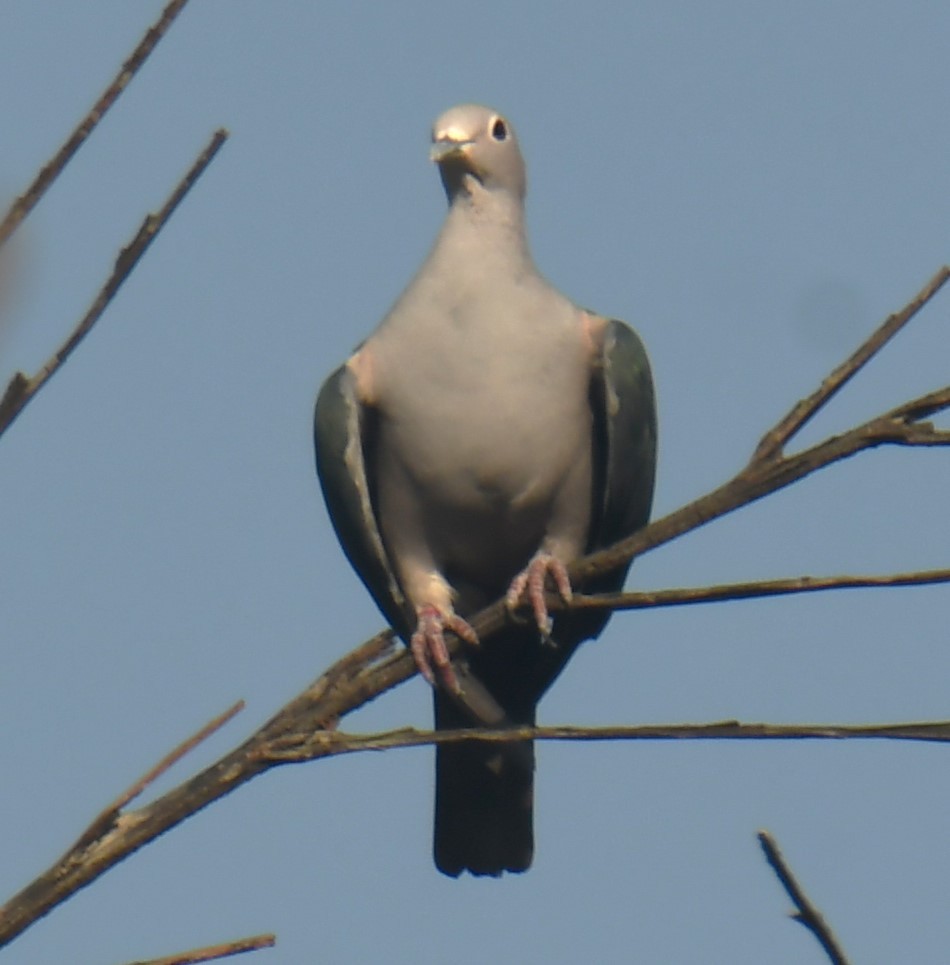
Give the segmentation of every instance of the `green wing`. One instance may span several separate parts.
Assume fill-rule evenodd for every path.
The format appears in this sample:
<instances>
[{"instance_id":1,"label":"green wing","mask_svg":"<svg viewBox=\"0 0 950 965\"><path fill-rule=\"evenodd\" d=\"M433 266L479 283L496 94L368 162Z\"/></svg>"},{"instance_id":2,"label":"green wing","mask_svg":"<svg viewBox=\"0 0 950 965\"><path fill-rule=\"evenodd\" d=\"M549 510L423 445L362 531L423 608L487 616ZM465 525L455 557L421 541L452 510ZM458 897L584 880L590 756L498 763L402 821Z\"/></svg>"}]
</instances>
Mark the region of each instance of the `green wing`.
<instances>
[{"instance_id":1,"label":"green wing","mask_svg":"<svg viewBox=\"0 0 950 965\"><path fill-rule=\"evenodd\" d=\"M347 366L342 366L329 377L321 388L315 405L314 432L317 471L332 524L346 556L390 624L404 637L410 631L412 616L388 558L376 519L367 461L373 457L374 415L357 399L353 377Z\"/></svg>"},{"instance_id":2,"label":"green wing","mask_svg":"<svg viewBox=\"0 0 950 965\"><path fill-rule=\"evenodd\" d=\"M643 344L636 333L621 321L608 321L600 365L592 384L591 399L597 442L595 448L596 484L595 500L598 510L589 548L593 550L603 548L630 535L648 522L652 503L656 470L657 424L655 397L650 366ZM625 566L616 585L619 590L626 573Z\"/></svg>"},{"instance_id":3,"label":"green wing","mask_svg":"<svg viewBox=\"0 0 950 965\"><path fill-rule=\"evenodd\" d=\"M621 321L608 321L602 353L591 380L590 398L593 426L593 460L592 523L588 552L609 546L642 528L649 519L655 482L657 429L655 399L649 363L644 347L635 332ZM610 618L609 612L583 611L555 616L553 636L558 645L537 647L525 664L529 690L536 701L547 690L582 641L598 636ZM630 564L625 564L576 588L588 593L613 592L622 589Z\"/></svg>"},{"instance_id":4,"label":"green wing","mask_svg":"<svg viewBox=\"0 0 950 965\"><path fill-rule=\"evenodd\" d=\"M385 617L407 643L415 624L415 613L403 594L386 552L376 518L373 489L373 458L376 430L374 412L361 404L356 395L354 380L348 368L344 366L334 372L322 386L315 406L314 429L317 471L332 524L345 554ZM477 678L472 678L465 660L456 663L456 671L465 693L460 702L472 719L487 725L497 725L505 721L505 712Z\"/></svg>"}]
</instances>

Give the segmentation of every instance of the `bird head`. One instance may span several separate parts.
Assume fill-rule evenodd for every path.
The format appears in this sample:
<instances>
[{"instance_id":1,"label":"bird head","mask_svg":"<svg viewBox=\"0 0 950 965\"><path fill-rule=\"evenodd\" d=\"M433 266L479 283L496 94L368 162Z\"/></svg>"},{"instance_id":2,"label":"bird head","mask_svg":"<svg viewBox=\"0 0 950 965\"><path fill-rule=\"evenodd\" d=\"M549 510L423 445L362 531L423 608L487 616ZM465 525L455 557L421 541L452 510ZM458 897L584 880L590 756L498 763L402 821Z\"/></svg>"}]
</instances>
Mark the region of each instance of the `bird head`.
<instances>
[{"instance_id":1,"label":"bird head","mask_svg":"<svg viewBox=\"0 0 950 965\"><path fill-rule=\"evenodd\" d=\"M524 197L526 186L525 168L515 132L509 121L495 110L479 105L467 104L451 108L439 117L433 126L430 156L439 166L443 183L450 198L467 188L469 177L489 190L507 191L520 199Z\"/></svg>"}]
</instances>

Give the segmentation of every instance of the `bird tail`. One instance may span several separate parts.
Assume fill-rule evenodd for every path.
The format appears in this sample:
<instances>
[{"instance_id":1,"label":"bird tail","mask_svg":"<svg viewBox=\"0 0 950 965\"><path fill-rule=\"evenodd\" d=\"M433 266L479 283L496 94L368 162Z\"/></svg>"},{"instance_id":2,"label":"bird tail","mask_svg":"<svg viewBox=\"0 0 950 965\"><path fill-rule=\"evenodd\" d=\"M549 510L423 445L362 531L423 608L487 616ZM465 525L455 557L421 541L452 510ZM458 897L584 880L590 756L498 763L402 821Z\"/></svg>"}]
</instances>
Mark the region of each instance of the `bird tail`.
<instances>
[{"instance_id":1,"label":"bird tail","mask_svg":"<svg viewBox=\"0 0 950 965\"><path fill-rule=\"evenodd\" d=\"M454 878L466 870L475 875L499 876L505 872L523 872L530 866L533 855L533 790L534 750L532 742L496 744L472 742L440 745L436 750L436 783L434 837L434 860L440 871ZM471 719L445 695L435 694L436 725L439 730L471 727ZM516 723L534 724L533 707L528 719Z\"/></svg>"}]
</instances>

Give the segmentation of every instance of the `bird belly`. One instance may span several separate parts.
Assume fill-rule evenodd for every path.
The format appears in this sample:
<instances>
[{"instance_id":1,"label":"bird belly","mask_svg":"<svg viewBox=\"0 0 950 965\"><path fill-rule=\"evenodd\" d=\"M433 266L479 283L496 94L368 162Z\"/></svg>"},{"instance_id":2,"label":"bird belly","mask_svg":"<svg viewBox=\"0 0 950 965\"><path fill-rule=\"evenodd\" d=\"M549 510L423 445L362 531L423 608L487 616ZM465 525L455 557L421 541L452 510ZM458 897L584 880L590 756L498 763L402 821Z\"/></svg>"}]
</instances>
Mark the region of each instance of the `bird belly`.
<instances>
[{"instance_id":1,"label":"bird belly","mask_svg":"<svg viewBox=\"0 0 950 965\"><path fill-rule=\"evenodd\" d=\"M469 596L480 587L487 601L505 590L512 577L522 569L544 540L552 504L580 458L590 460L588 412L586 404L569 417L567 411L553 423L560 428L554 437L541 427L553 424L549 414L536 426L531 418L513 418L463 405L464 411L452 412L453 405L429 416L417 412L404 421L413 427L412 433L400 432L401 421L383 422L380 435L379 485L382 491L398 487L406 518L414 519L434 563L457 591L470 586Z\"/></svg>"},{"instance_id":2,"label":"bird belly","mask_svg":"<svg viewBox=\"0 0 950 965\"><path fill-rule=\"evenodd\" d=\"M426 557L459 594L463 585L482 588L490 599L506 590L511 578L521 571L549 534L556 504L583 488L577 515L585 526L589 509L592 450L587 351L577 310L564 300L528 289L497 302L483 286L474 297L447 305L443 313L419 312L431 322L405 333L394 323L379 330L371 345L376 393L373 400L378 417L377 483L382 531L401 572ZM546 319L543 328L528 323L537 316Z\"/></svg>"}]
</instances>

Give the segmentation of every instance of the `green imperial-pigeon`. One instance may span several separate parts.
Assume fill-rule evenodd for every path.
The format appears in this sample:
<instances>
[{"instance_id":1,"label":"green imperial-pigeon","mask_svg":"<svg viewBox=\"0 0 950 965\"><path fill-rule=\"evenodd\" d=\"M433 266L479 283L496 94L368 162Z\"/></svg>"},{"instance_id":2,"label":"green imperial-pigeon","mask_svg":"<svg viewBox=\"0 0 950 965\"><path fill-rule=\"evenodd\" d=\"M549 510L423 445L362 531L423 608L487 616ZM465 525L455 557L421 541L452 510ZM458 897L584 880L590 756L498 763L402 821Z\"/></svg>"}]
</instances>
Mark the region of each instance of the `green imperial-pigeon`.
<instances>
[{"instance_id":1,"label":"green imperial-pigeon","mask_svg":"<svg viewBox=\"0 0 950 965\"><path fill-rule=\"evenodd\" d=\"M377 328L324 383L314 411L317 468L331 520L345 553L387 619L410 648L420 673L433 685L437 728L534 725L536 705L581 641L598 635L609 617L599 612L563 612L550 620L545 600L546 583L567 601L573 593L567 570L573 560L632 534L648 521L654 485L656 450L655 401L649 365L642 343L629 327L579 308L541 276L530 255L524 224L525 168L514 130L506 117L483 106L461 105L443 114L433 127L431 158L437 163L449 203L446 220L425 262ZM533 857L533 745L522 742L496 744L472 741L442 745L436 751L434 862L446 874L498 875L527 869ZM514 614L506 629L480 643L467 620L501 596ZM621 589L628 564L583 585L587 593ZM462 654L450 662L444 637L447 630L467 641Z\"/></svg>"}]
</instances>

